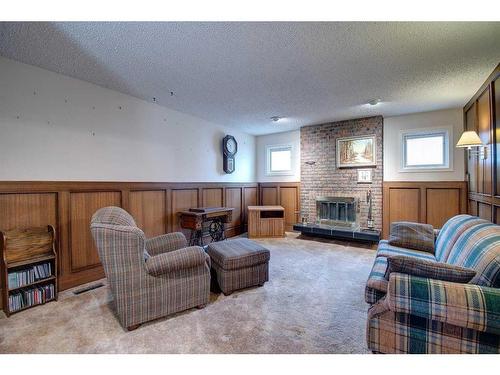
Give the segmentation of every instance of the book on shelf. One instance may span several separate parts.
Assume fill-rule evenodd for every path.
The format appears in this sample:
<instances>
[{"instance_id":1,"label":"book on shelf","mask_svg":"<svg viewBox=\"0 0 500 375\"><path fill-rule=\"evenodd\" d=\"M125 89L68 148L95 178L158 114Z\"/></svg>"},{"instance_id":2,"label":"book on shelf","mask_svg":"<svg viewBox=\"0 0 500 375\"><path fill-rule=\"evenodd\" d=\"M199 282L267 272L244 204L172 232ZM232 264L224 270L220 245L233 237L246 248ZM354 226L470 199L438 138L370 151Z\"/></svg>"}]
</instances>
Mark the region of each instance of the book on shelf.
<instances>
[{"instance_id":1,"label":"book on shelf","mask_svg":"<svg viewBox=\"0 0 500 375\"><path fill-rule=\"evenodd\" d=\"M49 285L38 286L20 290L16 292L9 295L9 311L14 312L24 308L44 303L49 300L53 299L55 295L55 289L54 284L47 284Z\"/></svg>"},{"instance_id":2,"label":"book on shelf","mask_svg":"<svg viewBox=\"0 0 500 375\"><path fill-rule=\"evenodd\" d=\"M52 267L50 262L45 262L47 263L38 264L18 270L8 272L8 285L9 289L13 289L21 287L35 282L41 280L45 279L53 275L52 272Z\"/></svg>"}]
</instances>

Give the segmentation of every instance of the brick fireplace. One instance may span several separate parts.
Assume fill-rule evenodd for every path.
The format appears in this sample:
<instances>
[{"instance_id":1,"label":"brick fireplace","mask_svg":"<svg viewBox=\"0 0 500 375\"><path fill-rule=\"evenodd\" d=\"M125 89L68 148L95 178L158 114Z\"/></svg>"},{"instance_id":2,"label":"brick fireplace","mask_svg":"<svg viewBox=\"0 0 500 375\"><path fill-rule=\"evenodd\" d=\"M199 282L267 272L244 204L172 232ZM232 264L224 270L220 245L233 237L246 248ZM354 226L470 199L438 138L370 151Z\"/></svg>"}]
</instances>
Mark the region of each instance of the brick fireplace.
<instances>
[{"instance_id":1,"label":"brick fireplace","mask_svg":"<svg viewBox=\"0 0 500 375\"><path fill-rule=\"evenodd\" d=\"M306 217L309 223L317 222L317 200L323 197L343 197L352 199L356 201L356 220L362 228L367 226L368 205L366 201L366 193L370 189L372 193L372 209L375 229L382 230L382 192L383 170L383 120L381 116L372 117L301 127L301 217ZM357 168L337 168L336 161L336 138L345 137L376 134L376 166L372 168L372 184L357 184Z\"/></svg>"}]
</instances>

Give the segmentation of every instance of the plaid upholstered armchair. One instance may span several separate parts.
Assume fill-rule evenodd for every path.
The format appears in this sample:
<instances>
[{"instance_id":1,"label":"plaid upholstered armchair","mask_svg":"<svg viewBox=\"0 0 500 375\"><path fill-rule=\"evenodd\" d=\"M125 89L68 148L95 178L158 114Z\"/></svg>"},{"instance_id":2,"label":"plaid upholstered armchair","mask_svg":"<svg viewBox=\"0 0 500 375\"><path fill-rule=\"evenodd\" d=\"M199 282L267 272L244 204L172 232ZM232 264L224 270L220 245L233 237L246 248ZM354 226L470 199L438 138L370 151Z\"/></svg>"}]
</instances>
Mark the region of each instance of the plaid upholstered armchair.
<instances>
[{"instance_id":1,"label":"plaid upholstered armchair","mask_svg":"<svg viewBox=\"0 0 500 375\"><path fill-rule=\"evenodd\" d=\"M198 246L187 247L187 241L182 233L167 234L146 240L144 233L136 225L131 215L119 207L106 207L98 210L93 216L91 222L91 230L114 300L114 305L121 325L129 330L135 329L142 323L174 313L195 307L203 307L208 303L210 288L210 257Z\"/></svg>"}]
</instances>

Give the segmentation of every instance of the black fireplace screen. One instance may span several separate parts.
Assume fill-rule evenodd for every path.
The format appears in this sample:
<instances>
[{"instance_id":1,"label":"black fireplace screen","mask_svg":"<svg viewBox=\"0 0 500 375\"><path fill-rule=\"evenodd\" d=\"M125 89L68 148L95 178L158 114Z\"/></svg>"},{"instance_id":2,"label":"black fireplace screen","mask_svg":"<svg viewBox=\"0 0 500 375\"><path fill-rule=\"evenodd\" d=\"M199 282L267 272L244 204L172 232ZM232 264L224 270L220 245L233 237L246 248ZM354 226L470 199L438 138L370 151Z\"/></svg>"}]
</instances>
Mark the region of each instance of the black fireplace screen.
<instances>
[{"instance_id":1,"label":"black fireplace screen","mask_svg":"<svg viewBox=\"0 0 500 375\"><path fill-rule=\"evenodd\" d=\"M349 197L322 197L316 199L317 211L317 218L320 223L330 224L334 225L339 224L351 224L356 222L356 199Z\"/></svg>"}]
</instances>

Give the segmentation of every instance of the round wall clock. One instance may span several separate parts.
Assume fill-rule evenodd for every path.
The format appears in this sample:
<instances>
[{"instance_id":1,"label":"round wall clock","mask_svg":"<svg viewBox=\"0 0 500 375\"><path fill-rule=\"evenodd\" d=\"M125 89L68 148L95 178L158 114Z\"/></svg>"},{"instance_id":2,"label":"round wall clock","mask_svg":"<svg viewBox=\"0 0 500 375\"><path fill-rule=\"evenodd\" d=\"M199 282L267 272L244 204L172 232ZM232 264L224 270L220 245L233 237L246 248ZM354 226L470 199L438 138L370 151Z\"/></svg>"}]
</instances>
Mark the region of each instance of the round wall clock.
<instances>
[{"instance_id":1,"label":"round wall clock","mask_svg":"<svg viewBox=\"0 0 500 375\"><path fill-rule=\"evenodd\" d=\"M233 173L235 169L235 155L237 152L237 143L234 137L230 135L226 135L223 139L223 168L225 173Z\"/></svg>"}]
</instances>

